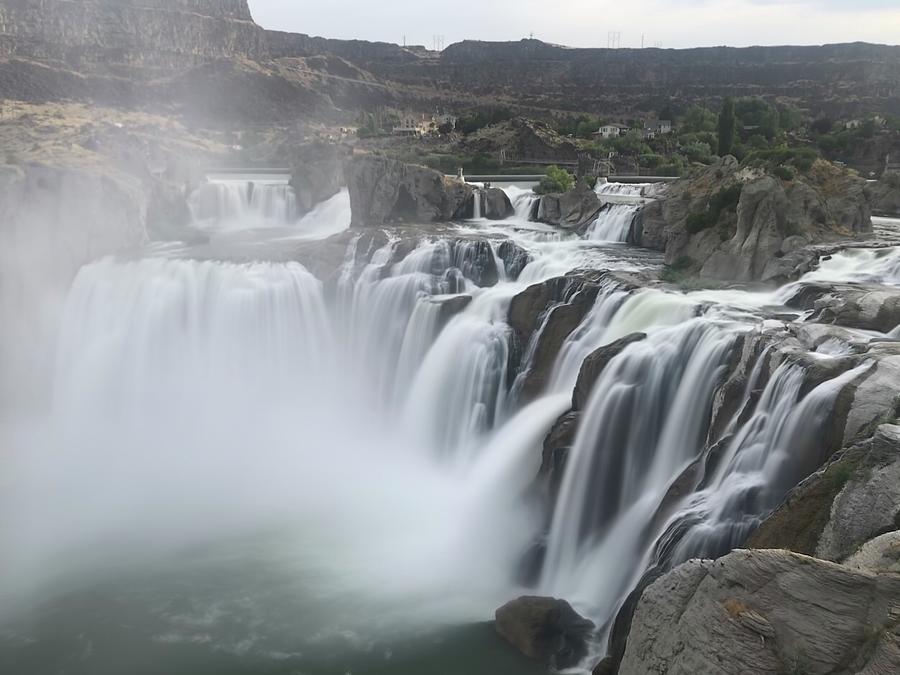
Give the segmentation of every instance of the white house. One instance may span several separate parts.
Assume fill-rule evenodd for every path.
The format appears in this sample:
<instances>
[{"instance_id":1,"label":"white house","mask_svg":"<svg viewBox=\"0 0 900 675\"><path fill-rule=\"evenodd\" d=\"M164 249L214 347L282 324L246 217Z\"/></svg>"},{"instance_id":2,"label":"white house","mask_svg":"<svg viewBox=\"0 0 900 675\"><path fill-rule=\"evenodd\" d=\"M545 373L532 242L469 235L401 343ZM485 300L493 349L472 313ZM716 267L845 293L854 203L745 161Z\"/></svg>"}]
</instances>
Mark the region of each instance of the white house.
<instances>
[{"instance_id":1,"label":"white house","mask_svg":"<svg viewBox=\"0 0 900 675\"><path fill-rule=\"evenodd\" d=\"M429 132L429 122L424 119L424 117L418 118L410 115L406 115L401 119L399 124L394 127L392 131L394 135L416 137L424 135Z\"/></svg>"},{"instance_id":2,"label":"white house","mask_svg":"<svg viewBox=\"0 0 900 675\"><path fill-rule=\"evenodd\" d=\"M627 128L617 124L608 124L600 127L598 134L600 137L606 139L620 136Z\"/></svg>"}]
</instances>

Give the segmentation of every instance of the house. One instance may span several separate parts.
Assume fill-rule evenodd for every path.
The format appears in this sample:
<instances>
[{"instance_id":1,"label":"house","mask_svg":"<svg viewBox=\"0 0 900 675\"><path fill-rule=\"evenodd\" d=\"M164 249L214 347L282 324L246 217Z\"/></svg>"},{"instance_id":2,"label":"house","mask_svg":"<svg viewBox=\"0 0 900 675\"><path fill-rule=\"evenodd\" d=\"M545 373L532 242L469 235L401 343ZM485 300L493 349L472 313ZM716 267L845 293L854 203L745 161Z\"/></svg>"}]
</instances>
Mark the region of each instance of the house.
<instances>
[{"instance_id":1,"label":"house","mask_svg":"<svg viewBox=\"0 0 900 675\"><path fill-rule=\"evenodd\" d=\"M844 126L846 130L853 130L861 128L863 121L859 119L853 119L845 122Z\"/></svg>"},{"instance_id":2,"label":"house","mask_svg":"<svg viewBox=\"0 0 900 675\"><path fill-rule=\"evenodd\" d=\"M605 139L617 137L621 135L627 131L627 127L617 124L608 124L600 127L597 135Z\"/></svg>"},{"instance_id":3,"label":"house","mask_svg":"<svg viewBox=\"0 0 900 675\"><path fill-rule=\"evenodd\" d=\"M392 133L397 136L414 137L420 137L430 132L430 120L426 120L424 116L418 117L411 115L405 115L401 119L399 124L393 127Z\"/></svg>"},{"instance_id":4,"label":"house","mask_svg":"<svg viewBox=\"0 0 900 675\"><path fill-rule=\"evenodd\" d=\"M669 134L673 132L673 126L671 120L658 120L653 119L645 121L642 129L644 138L646 140L650 140L655 138L659 135Z\"/></svg>"}]
</instances>

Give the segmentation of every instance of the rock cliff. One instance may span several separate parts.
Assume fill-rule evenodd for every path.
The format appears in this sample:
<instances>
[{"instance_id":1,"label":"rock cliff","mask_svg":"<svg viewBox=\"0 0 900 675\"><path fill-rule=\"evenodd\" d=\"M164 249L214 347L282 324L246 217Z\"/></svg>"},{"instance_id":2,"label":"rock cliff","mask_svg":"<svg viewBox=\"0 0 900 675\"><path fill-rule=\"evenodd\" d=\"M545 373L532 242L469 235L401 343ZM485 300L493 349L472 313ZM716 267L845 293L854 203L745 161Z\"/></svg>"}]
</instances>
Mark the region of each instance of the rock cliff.
<instances>
[{"instance_id":1,"label":"rock cliff","mask_svg":"<svg viewBox=\"0 0 900 675\"><path fill-rule=\"evenodd\" d=\"M741 166L733 157L727 157L683 179L656 189L653 195L658 199L644 207L635 222L632 239L636 243L665 252L667 264L694 271L700 277L733 281L782 281L794 278L807 271L817 258L805 248L811 244L847 239L872 231L871 215L865 181L824 161L816 161L808 173L785 180L769 173L765 168Z\"/></svg>"}]
</instances>

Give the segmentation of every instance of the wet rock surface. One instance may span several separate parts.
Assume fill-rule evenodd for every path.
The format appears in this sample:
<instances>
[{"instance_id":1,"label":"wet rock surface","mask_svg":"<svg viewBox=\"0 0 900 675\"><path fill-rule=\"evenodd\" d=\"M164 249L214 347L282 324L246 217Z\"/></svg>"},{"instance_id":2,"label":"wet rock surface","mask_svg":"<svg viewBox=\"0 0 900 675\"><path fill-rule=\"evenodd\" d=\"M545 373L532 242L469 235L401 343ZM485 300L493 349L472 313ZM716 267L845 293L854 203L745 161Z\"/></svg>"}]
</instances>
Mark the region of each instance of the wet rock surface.
<instances>
[{"instance_id":1,"label":"wet rock surface","mask_svg":"<svg viewBox=\"0 0 900 675\"><path fill-rule=\"evenodd\" d=\"M529 658L559 669L574 666L587 655L588 645L594 626L592 622L582 617L564 600L532 596L523 596L496 610L495 621L496 631L513 646Z\"/></svg>"}]
</instances>

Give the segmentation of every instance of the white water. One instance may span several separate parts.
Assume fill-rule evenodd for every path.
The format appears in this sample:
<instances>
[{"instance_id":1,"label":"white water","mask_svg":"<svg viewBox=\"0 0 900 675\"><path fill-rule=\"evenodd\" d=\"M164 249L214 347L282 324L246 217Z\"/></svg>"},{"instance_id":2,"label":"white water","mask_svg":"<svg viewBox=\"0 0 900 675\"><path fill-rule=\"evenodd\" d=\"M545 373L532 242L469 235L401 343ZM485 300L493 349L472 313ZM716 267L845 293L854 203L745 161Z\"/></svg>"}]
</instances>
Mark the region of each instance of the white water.
<instances>
[{"instance_id":1,"label":"white water","mask_svg":"<svg viewBox=\"0 0 900 675\"><path fill-rule=\"evenodd\" d=\"M256 179L252 180L236 178L211 180L194 191L189 198L189 205L195 222L201 226L219 229L244 229L279 226L295 221L297 217L296 197L286 178Z\"/></svg>"},{"instance_id":2,"label":"white water","mask_svg":"<svg viewBox=\"0 0 900 675\"><path fill-rule=\"evenodd\" d=\"M639 330L649 335L613 359L594 388L565 469L551 524L538 592L566 597L603 626L654 559L659 540L673 544L673 559L719 553L738 543L791 486L816 467L814 421L825 419L837 388L860 372L851 372L799 399L803 370L785 364L770 377L747 423L731 422L735 434L707 487L662 510L671 483L704 452L711 402L738 333L747 330L704 302L739 302L750 308L772 300L773 294L679 295L651 289L631 293L605 282L591 311L563 345L544 396L520 410L511 398L509 303L526 286L581 266L627 267L594 250L602 247L520 228L531 208L529 195L514 195L515 218L479 231L510 235L534 257L517 280L508 278L495 241L425 237L399 261L400 242L390 241L364 260L356 260L358 237L347 239L347 256L332 289L296 263L202 261L170 258L106 259L81 269L68 297L56 361L54 410L20 441L4 466L0 524L6 574L0 576L0 599L25 603L122 574L169 566L192 547L209 547L230 560L263 560L293 582L275 592L308 608L315 633L308 643L350 635L371 651L388 632L487 620L497 606L522 592L514 575L524 551L541 535L542 516L524 498L540 464L542 442L554 420L568 410L581 363L593 350ZM841 254L814 273L856 279L863 273L893 284L895 252ZM343 231L349 223L346 192L301 219L296 230L314 239ZM269 208L232 198L231 188L217 192L218 223L271 222L246 216ZM275 603L238 584L244 602L231 610L272 627L256 615ZM220 633L181 634L184 625L171 624L180 641L206 640L212 651L229 649ZM441 303L472 296L466 308L445 316ZM289 225L284 199L274 220ZM484 279L491 262L497 269L496 285Z\"/></svg>"},{"instance_id":3,"label":"white water","mask_svg":"<svg viewBox=\"0 0 900 675\"><path fill-rule=\"evenodd\" d=\"M634 219L640 207L633 204L609 204L604 206L597 218L585 233L585 238L590 240L622 243L626 242Z\"/></svg>"},{"instance_id":4,"label":"white water","mask_svg":"<svg viewBox=\"0 0 900 675\"><path fill-rule=\"evenodd\" d=\"M595 186L595 191L598 195L633 196L642 196L646 188L651 185L647 183L635 184L609 182L600 179Z\"/></svg>"}]
</instances>

